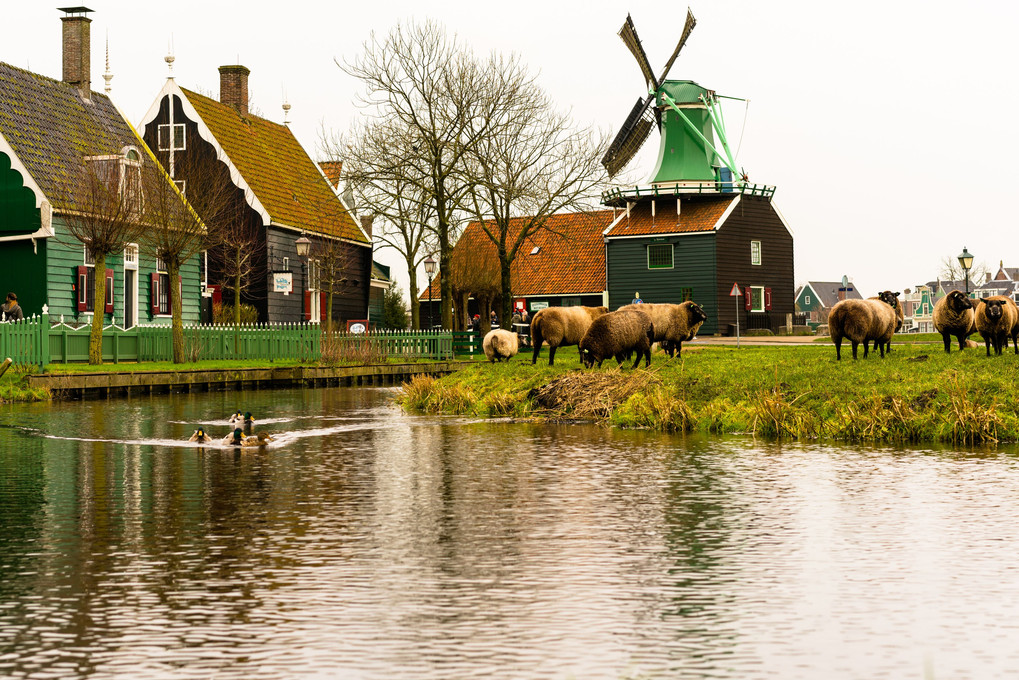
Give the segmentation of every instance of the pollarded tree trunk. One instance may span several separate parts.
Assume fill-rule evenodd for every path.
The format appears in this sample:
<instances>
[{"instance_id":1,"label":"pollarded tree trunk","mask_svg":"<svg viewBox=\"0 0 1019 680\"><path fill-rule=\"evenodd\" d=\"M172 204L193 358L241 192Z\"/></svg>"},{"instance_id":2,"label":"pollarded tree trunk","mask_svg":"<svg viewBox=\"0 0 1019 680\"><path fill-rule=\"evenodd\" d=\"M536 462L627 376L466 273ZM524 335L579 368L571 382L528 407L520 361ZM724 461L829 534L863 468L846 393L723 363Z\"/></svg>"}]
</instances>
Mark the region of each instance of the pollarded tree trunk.
<instances>
[{"instance_id":1,"label":"pollarded tree trunk","mask_svg":"<svg viewBox=\"0 0 1019 680\"><path fill-rule=\"evenodd\" d=\"M89 365L101 365L103 361L103 327L105 310L106 288L106 279L105 270L106 252L93 254L94 262L93 315L89 343Z\"/></svg>"},{"instance_id":2,"label":"pollarded tree trunk","mask_svg":"<svg viewBox=\"0 0 1019 680\"><path fill-rule=\"evenodd\" d=\"M408 270L409 280L408 287L410 300L411 322L411 328L414 330L420 330L420 305L418 299L418 289L416 277L416 271L411 262L408 262Z\"/></svg>"},{"instance_id":3,"label":"pollarded tree trunk","mask_svg":"<svg viewBox=\"0 0 1019 680\"><path fill-rule=\"evenodd\" d=\"M182 288L180 278L180 265L175 258L171 258L166 263L170 289L171 310L172 316L171 322L173 363L182 363L186 362L182 315Z\"/></svg>"},{"instance_id":4,"label":"pollarded tree trunk","mask_svg":"<svg viewBox=\"0 0 1019 680\"><path fill-rule=\"evenodd\" d=\"M241 300L240 296L241 284L241 275L239 267L234 277L234 308L233 312L234 318L234 346L235 358L239 358L240 351L239 334L239 329L241 322ZM238 260L240 259L238 253Z\"/></svg>"},{"instance_id":5,"label":"pollarded tree trunk","mask_svg":"<svg viewBox=\"0 0 1019 680\"><path fill-rule=\"evenodd\" d=\"M504 247L500 246L499 250L501 281L501 309L499 314L500 324L500 328L512 330L510 323L512 316L511 268L511 262Z\"/></svg>"}]
</instances>

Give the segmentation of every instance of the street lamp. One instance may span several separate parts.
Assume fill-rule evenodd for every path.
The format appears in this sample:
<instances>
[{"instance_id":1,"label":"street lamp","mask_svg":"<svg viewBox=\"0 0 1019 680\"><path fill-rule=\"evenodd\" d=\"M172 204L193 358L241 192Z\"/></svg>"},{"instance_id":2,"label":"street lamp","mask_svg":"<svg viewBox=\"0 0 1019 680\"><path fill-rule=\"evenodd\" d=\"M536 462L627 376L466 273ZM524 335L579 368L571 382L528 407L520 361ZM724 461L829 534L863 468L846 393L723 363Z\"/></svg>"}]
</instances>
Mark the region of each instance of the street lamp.
<instances>
[{"instance_id":1,"label":"street lamp","mask_svg":"<svg viewBox=\"0 0 1019 680\"><path fill-rule=\"evenodd\" d=\"M302 258L307 258L310 252L311 240L302 234L295 242L297 255Z\"/></svg>"},{"instance_id":2,"label":"street lamp","mask_svg":"<svg viewBox=\"0 0 1019 680\"><path fill-rule=\"evenodd\" d=\"M967 298L969 295L969 290L968 271L972 268L973 260L973 255L969 253L967 248L965 246L963 252L958 257L959 262L964 271L965 279L965 291Z\"/></svg>"},{"instance_id":3,"label":"street lamp","mask_svg":"<svg viewBox=\"0 0 1019 680\"><path fill-rule=\"evenodd\" d=\"M429 331L432 327L432 292L431 287L432 277L435 271L436 262L431 255L424 261L425 270L428 280L429 303L428 324Z\"/></svg>"}]
</instances>

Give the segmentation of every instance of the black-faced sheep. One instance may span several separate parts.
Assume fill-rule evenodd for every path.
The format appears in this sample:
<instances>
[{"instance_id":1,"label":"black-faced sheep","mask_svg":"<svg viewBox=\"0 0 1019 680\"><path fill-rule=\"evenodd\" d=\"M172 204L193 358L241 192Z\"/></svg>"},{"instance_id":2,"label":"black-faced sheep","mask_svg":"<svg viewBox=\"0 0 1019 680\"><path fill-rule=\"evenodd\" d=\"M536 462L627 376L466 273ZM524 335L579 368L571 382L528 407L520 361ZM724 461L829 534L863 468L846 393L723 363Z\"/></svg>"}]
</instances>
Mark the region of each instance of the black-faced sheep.
<instances>
[{"instance_id":1,"label":"black-faced sheep","mask_svg":"<svg viewBox=\"0 0 1019 680\"><path fill-rule=\"evenodd\" d=\"M490 362L508 360L518 353L518 339L517 334L503 329L495 329L486 334L483 341L483 349L486 356Z\"/></svg>"},{"instance_id":2,"label":"black-faced sheep","mask_svg":"<svg viewBox=\"0 0 1019 680\"><path fill-rule=\"evenodd\" d=\"M707 317L702 307L693 301L687 301L680 304L650 303L622 306L620 310L633 309L647 313L651 318L655 333L653 342L659 342L663 350L669 353L670 357L681 351L682 342L691 340L695 335Z\"/></svg>"},{"instance_id":3,"label":"black-faced sheep","mask_svg":"<svg viewBox=\"0 0 1019 680\"><path fill-rule=\"evenodd\" d=\"M534 315L530 327L533 350L532 365L536 363L543 341L549 344L549 366L554 365L554 358L557 347L579 344L593 321L608 312L607 306L596 307L574 306L572 307L552 307L541 310Z\"/></svg>"},{"instance_id":4,"label":"black-faced sheep","mask_svg":"<svg viewBox=\"0 0 1019 680\"><path fill-rule=\"evenodd\" d=\"M614 357L620 365L629 353L636 352L637 357L633 365L634 369L639 365L641 358L646 358L646 367L650 364L651 354L650 350L654 335L653 321L647 313L634 309L622 309L604 315L594 320L579 344L581 359L587 368L591 368L596 362L599 367L606 358Z\"/></svg>"},{"instance_id":5,"label":"black-faced sheep","mask_svg":"<svg viewBox=\"0 0 1019 680\"><path fill-rule=\"evenodd\" d=\"M896 297L888 292L880 293L879 300L860 300L856 299L844 300L836 304L829 314L829 332L836 347L837 359L841 360L841 346L843 338L848 338L852 344L853 358L857 359L857 350L860 343L864 343L864 358L868 356L867 342L873 339L883 358L885 347L890 341L897 324L895 309Z\"/></svg>"},{"instance_id":6,"label":"black-faced sheep","mask_svg":"<svg viewBox=\"0 0 1019 680\"><path fill-rule=\"evenodd\" d=\"M899 292L884 291L877 296L872 297L867 299L880 301L886 298L890 299L894 298L894 305L896 317L896 323L894 332L898 332L902 328L904 317L904 310L901 301L898 300ZM886 353L891 351L890 341L884 344L883 349ZM864 341L865 356L866 358L869 341ZM875 349L879 348L875 341Z\"/></svg>"},{"instance_id":7,"label":"black-faced sheep","mask_svg":"<svg viewBox=\"0 0 1019 680\"><path fill-rule=\"evenodd\" d=\"M933 321L936 332L940 333L943 338L945 352L950 353L952 335L958 340L960 350L965 349L967 337L975 331L973 301L962 292L956 290L941 298L936 302L933 312Z\"/></svg>"},{"instance_id":8,"label":"black-faced sheep","mask_svg":"<svg viewBox=\"0 0 1019 680\"><path fill-rule=\"evenodd\" d=\"M988 357L993 343L995 355L1001 355L1003 350L1007 345L1010 336L1015 347L1015 353L1019 355L1019 342L1017 338L1019 334L1019 311L1010 297L1004 296L992 296L979 299L979 304L974 314L974 324L976 329L984 339Z\"/></svg>"}]
</instances>

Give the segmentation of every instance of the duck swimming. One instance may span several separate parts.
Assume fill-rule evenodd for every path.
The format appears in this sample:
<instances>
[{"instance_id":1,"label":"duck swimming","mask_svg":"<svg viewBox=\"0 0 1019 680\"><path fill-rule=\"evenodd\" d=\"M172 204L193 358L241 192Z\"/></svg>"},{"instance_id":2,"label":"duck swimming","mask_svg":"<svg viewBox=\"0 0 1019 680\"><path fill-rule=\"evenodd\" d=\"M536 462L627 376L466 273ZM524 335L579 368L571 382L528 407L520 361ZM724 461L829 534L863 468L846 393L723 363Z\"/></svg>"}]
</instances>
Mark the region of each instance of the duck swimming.
<instances>
[{"instance_id":1,"label":"duck swimming","mask_svg":"<svg viewBox=\"0 0 1019 680\"><path fill-rule=\"evenodd\" d=\"M243 421L242 411L238 410L230 415L228 419L228 423L233 424L240 425Z\"/></svg>"},{"instance_id":2,"label":"duck swimming","mask_svg":"<svg viewBox=\"0 0 1019 680\"><path fill-rule=\"evenodd\" d=\"M259 432L257 435L246 437L243 442L242 446L249 447L263 447L273 440L273 438L264 432Z\"/></svg>"},{"instance_id":3,"label":"duck swimming","mask_svg":"<svg viewBox=\"0 0 1019 680\"><path fill-rule=\"evenodd\" d=\"M211 437L205 432L203 428L199 428L194 432L188 440L190 442L207 443L211 443Z\"/></svg>"},{"instance_id":4,"label":"duck swimming","mask_svg":"<svg viewBox=\"0 0 1019 680\"><path fill-rule=\"evenodd\" d=\"M239 427L234 429L232 433L228 434L220 443L227 446L244 446L245 437L241 429Z\"/></svg>"}]
</instances>

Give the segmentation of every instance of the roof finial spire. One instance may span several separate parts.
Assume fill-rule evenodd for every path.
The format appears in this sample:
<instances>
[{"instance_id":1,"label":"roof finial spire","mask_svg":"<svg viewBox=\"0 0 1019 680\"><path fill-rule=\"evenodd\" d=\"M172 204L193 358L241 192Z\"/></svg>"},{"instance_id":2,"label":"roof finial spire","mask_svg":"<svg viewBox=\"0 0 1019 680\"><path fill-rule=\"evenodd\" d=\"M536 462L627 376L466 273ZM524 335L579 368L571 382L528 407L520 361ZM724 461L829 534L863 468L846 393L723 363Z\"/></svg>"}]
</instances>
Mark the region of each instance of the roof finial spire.
<instances>
[{"instance_id":1,"label":"roof finial spire","mask_svg":"<svg viewBox=\"0 0 1019 680\"><path fill-rule=\"evenodd\" d=\"M168 41L168 52L164 59L168 66L168 80L174 79L173 66L175 59L173 47L173 40L172 35Z\"/></svg>"},{"instance_id":2,"label":"roof finial spire","mask_svg":"<svg viewBox=\"0 0 1019 680\"><path fill-rule=\"evenodd\" d=\"M105 86L104 90L106 95L109 97L111 90L111 82L114 76L110 71L108 31L107 29L106 38L106 67L103 76L105 82Z\"/></svg>"},{"instance_id":3,"label":"roof finial spire","mask_svg":"<svg viewBox=\"0 0 1019 680\"><path fill-rule=\"evenodd\" d=\"M289 120L288 118L291 105L288 101L286 90L284 85L283 90L283 98L282 107L284 114L284 119L283 121L284 125L289 125Z\"/></svg>"}]
</instances>

